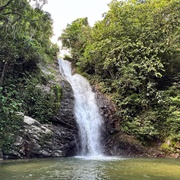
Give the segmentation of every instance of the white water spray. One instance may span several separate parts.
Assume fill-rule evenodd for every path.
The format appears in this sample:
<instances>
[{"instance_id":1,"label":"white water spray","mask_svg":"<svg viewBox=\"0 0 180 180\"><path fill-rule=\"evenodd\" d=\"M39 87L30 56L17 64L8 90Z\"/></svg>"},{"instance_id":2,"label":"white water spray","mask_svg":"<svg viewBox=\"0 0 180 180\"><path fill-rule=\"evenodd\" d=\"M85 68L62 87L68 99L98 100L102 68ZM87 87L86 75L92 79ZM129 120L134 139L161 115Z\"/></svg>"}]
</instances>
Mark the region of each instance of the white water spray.
<instances>
[{"instance_id":1,"label":"white water spray","mask_svg":"<svg viewBox=\"0 0 180 180\"><path fill-rule=\"evenodd\" d=\"M102 155L102 149L100 140L101 129L103 122L101 115L99 114L99 110L97 105L96 102L95 95L92 91L91 87L88 81L82 76L78 74L76 74L72 75L71 64L71 63L65 60L63 60L59 59L59 65L60 71L61 73L64 77L71 85L74 93L75 101L75 105L74 110L76 118L77 123L79 128L81 145L80 144L81 149L80 154L82 156L95 156Z\"/></svg>"}]
</instances>

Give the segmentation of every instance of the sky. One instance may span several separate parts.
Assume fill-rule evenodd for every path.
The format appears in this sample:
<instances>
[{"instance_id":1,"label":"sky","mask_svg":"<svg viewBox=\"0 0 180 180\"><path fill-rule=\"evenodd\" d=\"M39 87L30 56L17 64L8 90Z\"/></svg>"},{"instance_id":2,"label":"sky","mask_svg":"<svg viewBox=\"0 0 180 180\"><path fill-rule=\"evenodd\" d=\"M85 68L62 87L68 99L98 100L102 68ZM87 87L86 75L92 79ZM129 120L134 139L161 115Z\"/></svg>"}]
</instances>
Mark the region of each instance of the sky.
<instances>
[{"instance_id":1,"label":"sky","mask_svg":"<svg viewBox=\"0 0 180 180\"><path fill-rule=\"evenodd\" d=\"M57 42L57 38L59 37L62 32L63 29L65 29L67 24L71 24L71 22L78 18L88 17L89 24L92 26L97 21L102 19L102 15L103 13L108 11L108 4L112 1L110 0L48 0L48 4L44 5L43 9L44 11L48 11L50 13L53 20L54 37L52 38L52 42L55 43Z\"/></svg>"}]
</instances>

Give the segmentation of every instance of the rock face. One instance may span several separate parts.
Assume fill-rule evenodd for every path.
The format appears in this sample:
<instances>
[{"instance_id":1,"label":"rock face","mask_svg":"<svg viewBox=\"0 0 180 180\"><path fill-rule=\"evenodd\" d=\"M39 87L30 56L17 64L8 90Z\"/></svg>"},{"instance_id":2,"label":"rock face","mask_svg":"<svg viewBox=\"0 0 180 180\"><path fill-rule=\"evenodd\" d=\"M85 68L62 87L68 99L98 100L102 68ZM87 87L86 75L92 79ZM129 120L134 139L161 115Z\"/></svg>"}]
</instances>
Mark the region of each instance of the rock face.
<instances>
[{"instance_id":1,"label":"rock face","mask_svg":"<svg viewBox=\"0 0 180 180\"><path fill-rule=\"evenodd\" d=\"M94 93L95 91L98 106L100 111L100 113L102 116L104 120L104 126L107 137L109 134L113 134L117 132L117 128L119 127L119 123L118 119L115 114L116 110L115 106L113 104L110 99L109 99L106 97L95 88L93 88Z\"/></svg>"},{"instance_id":2,"label":"rock face","mask_svg":"<svg viewBox=\"0 0 180 180\"><path fill-rule=\"evenodd\" d=\"M74 98L72 89L70 84L60 75L59 70L58 64L56 64L52 67L46 68L48 67L39 66L44 74L49 74L54 76L54 79L48 82L46 86L39 85L39 89L41 89L43 93L47 93L48 94L50 90L49 85L59 83L62 89L62 92L59 111L54 115L49 124L42 124L28 116L24 116L24 122L20 131L17 135L14 135L16 141L12 145L12 147L8 153L3 155L4 158L26 158L49 157L62 157L75 155L77 150L76 145L78 141L78 132L74 112ZM53 69L53 74L48 70L51 68ZM1 159L1 153L0 156Z\"/></svg>"},{"instance_id":3,"label":"rock face","mask_svg":"<svg viewBox=\"0 0 180 180\"><path fill-rule=\"evenodd\" d=\"M58 63L55 63L53 67L53 71L54 71L53 75L55 75L54 80L57 83L59 83L62 89L62 94L60 104L60 108L58 112L54 117L52 121L54 125L60 126L72 129L77 131L77 126L74 113L74 97L72 88L68 81L63 78L60 74L59 70L59 66ZM48 74L50 72L44 67L40 67L42 68L44 73ZM53 81L49 82L52 83L52 82Z\"/></svg>"},{"instance_id":4,"label":"rock face","mask_svg":"<svg viewBox=\"0 0 180 180\"><path fill-rule=\"evenodd\" d=\"M104 143L105 147L108 141L109 141L109 137L113 134L115 134L117 131L118 125L119 127L117 116L116 118L115 112L115 108L112 102L99 91L98 90L96 87L93 87L93 91L95 92L96 96L97 103L100 111L100 113L104 120L103 135Z\"/></svg>"},{"instance_id":5,"label":"rock face","mask_svg":"<svg viewBox=\"0 0 180 180\"><path fill-rule=\"evenodd\" d=\"M75 134L77 133L73 130L67 129L66 127L58 126L47 124L41 124L37 121L27 116L24 116L24 123L22 128L19 133L19 134L16 138L15 142L12 146L12 148L10 152L6 155L3 156L6 158L28 158L47 157L57 157L74 155L76 147L76 139Z\"/></svg>"},{"instance_id":6,"label":"rock face","mask_svg":"<svg viewBox=\"0 0 180 180\"><path fill-rule=\"evenodd\" d=\"M112 102L106 97L101 93L99 92L97 88L94 87L93 89L96 94L96 97L97 101L100 111L101 114L104 119L104 127L103 134L104 148L105 154L109 155L113 155L118 156L116 155L123 156L134 156L145 155L146 153L146 149L135 139L133 137L123 133L120 130L119 120L117 116L116 115L116 109Z\"/></svg>"},{"instance_id":7,"label":"rock face","mask_svg":"<svg viewBox=\"0 0 180 180\"><path fill-rule=\"evenodd\" d=\"M94 86L93 90L96 94L96 97L97 101L100 111L101 114L104 119L103 135L102 140L103 138L104 148L104 153L108 155L117 156L127 156L125 157L131 156L138 157L143 156L158 157L170 157L167 155L166 155L161 151L157 148L151 147L146 147L141 144L137 139L132 136L126 134L121 131L120 123L120 119L116 116L116 108L108 97L105 96L97 90L99 89L95 87ZM171 157L179 157L178 153L174 154L170 154L170 156ZM177 149L179 148L177 144Z\"/></svg>"},{"instance_id":8,"label":"rock face","mask_svg":"<svg viewBox=\"0 0 180 180\"><path fill-rule=\"evenodd\" d=\"M73 92L71 86L66 80L62 80L61 82L62 92L61 104L60 106L59 113L54 118L54 122L58 122L57 123L75 130L77 130L77 126L74 113L74 99Z\"/></svg>"}]
</instances>

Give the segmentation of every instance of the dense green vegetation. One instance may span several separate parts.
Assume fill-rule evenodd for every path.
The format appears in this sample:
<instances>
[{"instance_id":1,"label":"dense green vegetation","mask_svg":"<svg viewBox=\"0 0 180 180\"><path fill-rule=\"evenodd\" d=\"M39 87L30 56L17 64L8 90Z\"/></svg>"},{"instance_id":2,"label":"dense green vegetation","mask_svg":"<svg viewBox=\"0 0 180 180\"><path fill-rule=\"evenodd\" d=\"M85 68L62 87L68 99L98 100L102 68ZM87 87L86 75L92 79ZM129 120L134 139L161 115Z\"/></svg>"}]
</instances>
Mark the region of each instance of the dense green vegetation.
<instances>
[{"instance_id":1,"label":"dense green vegetation","mask_svg":"<svg viewBox=\"0 0 180 180\"><path fill-rule=\"evenodd\" d=\"M180 141L180 4L179 0L137 0L121 1L113 0L109 5L109 11L103 15L103 20L99 21L92 27L89 26L87 18L80 18L75 20L65 29L60 38L64 47L70 49L71 56L67 57L73 64L79 72L83 74L104 93L112 99L117 108L116 115L119 119L119 130L134 136L145 144L150 144L156 142L162 142L169 138L172 142L170 147L165 144L161 148L165 150L172 150L175 143ZM61 88L56 84L49 84L48 80L52 77L42 72L38 64L51 64L56 58L57 46L50 42L50 38L53 34L52 29L52 20L50 14L41 9L46 0L0 0L0 146L5 152L13 141L12 136L22 125L21 113L35 118L41 122L49 122L58 109L61 95ZM34 1L37 6L31 7L28 3Z\"/></svg>"},{"instance_id":2,"label":"dense green vegetation","mask_svg":"<svg viewBox=\"0 0 180 180\"><path fill-rule=\"evenodd\" d=\"M56 54L58 50L57 46L51 43L50 38L53 34L52 29L52 20L50 14L41 10L41 7L45 1L33 1L36 3L36 7L32 8L27 0L1 0L0 3L0 150L2 146L5 149L11 143L13 132L16 132L20 128L22 120L18 112L20 112L37 119L41 122L48 122L52 117L53 113L55 113L60 104L60 87L57 85L48 85L51 91L47 92L43 92L43 87L47 85L50 77L42 72L38 64L53 63L53 60L56 60Z\"/></svg>"},{"instance_id":3,"label":"dense green vegetation","mask_svg":"<svg viewBox=\"0 0 180 180\"><path fill-rule=\"evenodd\" d=\"M103 20L96 22L92 28L88 25L87 18L78 19L67 25L60 38L65 48L70 48L71 57L68 57L80 72L84 73L93 83L97 84L100 90L108 95L113 100L117 107L117 116L119 117L120 129L125 132L136 137L144 143L157 142L162 141L169 137L173 141L180 141L180 0L146 0L142 1L138 0L121 1L113 0L109 5L109 11L103 15Z\"/></svg>"}]
</instances>

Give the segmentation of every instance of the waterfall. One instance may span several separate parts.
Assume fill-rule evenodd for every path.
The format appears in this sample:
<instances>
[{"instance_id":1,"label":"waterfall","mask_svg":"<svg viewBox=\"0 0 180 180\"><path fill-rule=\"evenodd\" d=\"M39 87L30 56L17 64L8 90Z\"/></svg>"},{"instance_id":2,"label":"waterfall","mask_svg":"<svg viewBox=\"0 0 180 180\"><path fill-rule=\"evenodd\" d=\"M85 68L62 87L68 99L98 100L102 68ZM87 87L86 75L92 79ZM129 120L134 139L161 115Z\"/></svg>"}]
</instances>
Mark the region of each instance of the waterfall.
<instances>
[{"instance_id":1,"label":"waterfall","mask_svg":"<svg viewBox=\"0 0 180 180\"><path fill-rule=\"evenodd\" d=\"M101 139L100 137L101 133L101 128L103 124L103 121L101 116L96 102L95 95L92 91L91 87L87 79L82 76L78 74L76 74L72 75L71 64L71 63L65 60L63 60L59 59L59 66L60 72L67 81L71 84L73 91L75 100L74 111L77 123L79 129L80 143L80 151L78 155L87 156L97 156L102 154Z\"/></svg>"}]
</instances>

